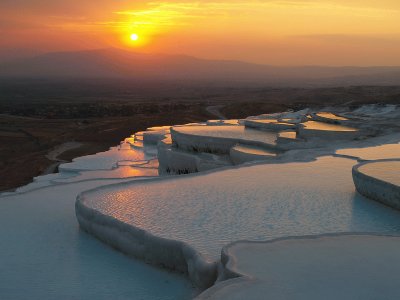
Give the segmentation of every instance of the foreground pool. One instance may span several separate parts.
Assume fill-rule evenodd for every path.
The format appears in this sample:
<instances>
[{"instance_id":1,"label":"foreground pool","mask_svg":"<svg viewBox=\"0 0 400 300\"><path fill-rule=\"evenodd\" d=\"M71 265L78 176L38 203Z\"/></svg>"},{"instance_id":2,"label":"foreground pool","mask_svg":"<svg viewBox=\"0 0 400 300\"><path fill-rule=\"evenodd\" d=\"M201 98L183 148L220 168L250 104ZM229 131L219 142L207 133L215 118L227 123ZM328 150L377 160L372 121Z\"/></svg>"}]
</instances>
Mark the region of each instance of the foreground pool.
<instances>
[{"instance_id":1,"label":"foreground pool","mask_svg":"<svg viewBox=\"0 0 400 300\"><path fill-rule=\"evenodd\" d=\"M141 250L136 248L132 250L134 255L143 256L155 263L183 270L190 265L194 265L189 272L190 278L202 278L201 284L206 284L208 276L212 276L212 262L219 260L222 247L231 242L239 240L267 240L285 236L318 234L336 232L367 232L400 234L400 212L394 210L366 198L355 192L351 170L356 161L350 159L334 157L323 157L314 162L258 165L204 174L151 180L113 185L83 193L77 203L77 213L81 226L101 239L128 253L135 243L142 246ZM151 255L155 245L164 244L159 239L170 240L164 245L167 256L156 251ZM124 244L124 239L131 239L132 244Z\"/></svg>"}]
</instances>

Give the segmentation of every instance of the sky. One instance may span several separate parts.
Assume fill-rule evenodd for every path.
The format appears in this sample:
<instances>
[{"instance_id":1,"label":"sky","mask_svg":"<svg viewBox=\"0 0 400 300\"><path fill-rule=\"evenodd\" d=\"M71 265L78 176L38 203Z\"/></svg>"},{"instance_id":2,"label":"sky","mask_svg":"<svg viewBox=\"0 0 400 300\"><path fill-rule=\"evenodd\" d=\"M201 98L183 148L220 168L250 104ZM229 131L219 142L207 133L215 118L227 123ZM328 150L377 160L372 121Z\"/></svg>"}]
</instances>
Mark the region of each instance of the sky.
<instances>
[{"instance_id":1,"label":"sky","mask_svg":"<svg viewBox=\"0 0 400 300\"><path fill-rule=\"evenodd\" d=\"M251 0L178 1L76 0L0 0L0 53L24 51L41 52L81 50L114 47L149 53L183 54L210 59L238 60L271 65L323 65L336 66L351 65L355 66L400 65L400 0L309 0L255 1ZM131 39L131 35L136 35L136 42Z\"/></svg>"}]
</instances>

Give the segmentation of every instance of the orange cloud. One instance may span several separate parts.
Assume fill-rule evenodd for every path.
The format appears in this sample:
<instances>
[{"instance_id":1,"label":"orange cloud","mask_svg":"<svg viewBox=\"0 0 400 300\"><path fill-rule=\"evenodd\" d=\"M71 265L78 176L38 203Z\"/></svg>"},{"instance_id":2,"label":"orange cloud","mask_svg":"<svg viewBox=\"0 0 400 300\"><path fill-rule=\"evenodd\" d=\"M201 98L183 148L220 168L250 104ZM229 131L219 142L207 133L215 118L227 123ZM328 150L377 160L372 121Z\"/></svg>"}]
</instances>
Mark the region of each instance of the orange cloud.
<instances>
[{"instance_id":1,"label":"orange cloud","mask_svg":"<svg viewBox=\"0 0 400 300\"><path fill-rule=\"evenodd\" d=\"M225 1L135 1L118 1L104 0L94 1L4 0L0 4L0 30L4 38L0 42L0 48L9 45L41 47L46 50L83 49L94 47L138 47L142 51L151 51L189 54L209 58L237 59L262 63L292 64L352 64L364 65L371 64L400 64L399 57L394 53L399 51L400 29L397 22L400 18L400 1L384 0L378 2L373 0L317 0ZM134 33L140 36L139 42L132 43L130 36ZM381 38L388 42L376 43ZM21 17L21 7L25 13ZM362 55L356 51L364 51Z\"/></svg>"}]
</instances>

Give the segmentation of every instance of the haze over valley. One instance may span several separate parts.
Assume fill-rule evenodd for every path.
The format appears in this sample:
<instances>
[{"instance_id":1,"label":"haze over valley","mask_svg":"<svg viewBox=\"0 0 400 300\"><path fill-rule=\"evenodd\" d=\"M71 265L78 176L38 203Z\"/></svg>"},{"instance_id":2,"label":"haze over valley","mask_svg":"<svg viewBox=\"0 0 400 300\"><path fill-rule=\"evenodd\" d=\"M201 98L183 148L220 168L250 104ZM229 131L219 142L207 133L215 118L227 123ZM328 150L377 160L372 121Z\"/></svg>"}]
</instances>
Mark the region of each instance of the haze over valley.
<instances>
[{"instance_id":1,"label":"haze over valley","mask_svg":"<svg viewBox=\"0 0 400 300\"><path fill-rule=\"evenodd\" d=\"M237 61L223 60L211 60L201 59L185 55L148 54L112 48L106 49L65 52L56 52L21 58L15 58L0 65L0 78L26 78L60 79L83 78L89 79L94 78L126 78L141 80L198 81L206 81L215 84L228 84L280 86L333 86L366 85L395 85L400 84L400 67L379 66L365 67L346 66L342 67L312 66L301 66L289 67L255 64Z\"/></svg>"}]
</instances>

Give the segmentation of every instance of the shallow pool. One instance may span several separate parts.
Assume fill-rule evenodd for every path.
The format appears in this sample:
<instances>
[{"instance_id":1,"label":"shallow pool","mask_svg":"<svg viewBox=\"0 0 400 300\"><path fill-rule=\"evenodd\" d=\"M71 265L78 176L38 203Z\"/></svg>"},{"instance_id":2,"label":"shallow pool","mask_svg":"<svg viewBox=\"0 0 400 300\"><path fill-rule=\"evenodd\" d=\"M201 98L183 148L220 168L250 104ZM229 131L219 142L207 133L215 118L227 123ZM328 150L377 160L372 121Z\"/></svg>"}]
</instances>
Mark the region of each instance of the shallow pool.
<instances>
[{"instance_id":1,"label":"shallow pool","mask_svg":"<svg viewBox=\"0 0 400 300\"><path fill-rule=\"evenodd\" d=\"M182 177L105 187L99 190L91 192L85 196L85 204L131 225L142 228L158 236L187 242L211 260L218 260L222 246L230 242L243 239L262 240L286 236L316 234L332 232L381 232L400 233L400 213L364 197L355 192L351 172L355 160L333 157L323 157L314 162L261 165L245 167L206 174L193 175Z\"/></svg>"}]
</instances>

